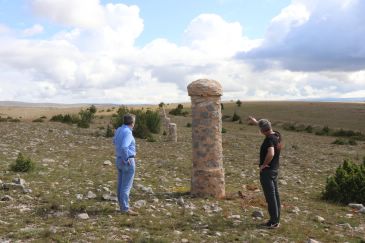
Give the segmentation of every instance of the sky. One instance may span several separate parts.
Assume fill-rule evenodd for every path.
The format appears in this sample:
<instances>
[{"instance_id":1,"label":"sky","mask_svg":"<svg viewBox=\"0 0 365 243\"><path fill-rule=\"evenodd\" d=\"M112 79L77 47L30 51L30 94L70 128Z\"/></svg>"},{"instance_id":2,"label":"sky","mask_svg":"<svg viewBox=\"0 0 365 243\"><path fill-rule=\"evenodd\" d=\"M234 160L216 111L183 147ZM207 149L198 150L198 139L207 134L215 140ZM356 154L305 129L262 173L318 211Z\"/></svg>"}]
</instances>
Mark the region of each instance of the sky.
<instances>
[{"instance_id":1,"label":"sky","mask_svg":"<svg viewBox=\"0 0 365 243\"><path fill-rule=\"evenodd\" d=\"M0 100L48 103L80 103L151 104L189 101L186 86L197 79L215 79L223 85L223 100L296 100L319 99L323 100L336 98L347 99L365 99L365 1L361 0L257 0L253 1L231 0L124 0L0 0Z\"/></svg>"}]
</instances>

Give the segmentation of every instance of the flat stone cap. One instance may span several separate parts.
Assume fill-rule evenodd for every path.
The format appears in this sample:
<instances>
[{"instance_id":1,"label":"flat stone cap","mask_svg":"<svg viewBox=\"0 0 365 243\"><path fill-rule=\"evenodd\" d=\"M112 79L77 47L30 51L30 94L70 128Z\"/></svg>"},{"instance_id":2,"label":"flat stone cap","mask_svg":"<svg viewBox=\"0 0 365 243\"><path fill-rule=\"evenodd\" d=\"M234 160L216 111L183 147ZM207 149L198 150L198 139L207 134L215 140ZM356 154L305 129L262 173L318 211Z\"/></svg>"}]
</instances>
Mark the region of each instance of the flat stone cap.
<instances>
[{"instance_id":1,"label":"flat stone cap","mask_svg":"<svg viewBox=\"0 0 365 243\"><path fill-rule=\"evenodd\" d=\"M187 88L189 96L220 96L223 94L223 90L221 85L218 81L206 79L199 79L189 84Z\"/></svg>"}]
</instances>

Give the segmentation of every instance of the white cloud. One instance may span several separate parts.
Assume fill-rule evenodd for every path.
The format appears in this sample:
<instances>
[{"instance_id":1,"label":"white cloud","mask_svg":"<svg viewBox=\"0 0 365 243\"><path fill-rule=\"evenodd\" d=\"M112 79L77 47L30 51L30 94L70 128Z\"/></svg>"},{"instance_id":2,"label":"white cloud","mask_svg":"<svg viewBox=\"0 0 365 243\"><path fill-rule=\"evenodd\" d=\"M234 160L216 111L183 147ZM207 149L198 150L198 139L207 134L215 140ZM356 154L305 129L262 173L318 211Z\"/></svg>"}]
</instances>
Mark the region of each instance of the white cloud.
<instances>
[{"instance_id":1,"label":"white cloud","mask_svg":"<svg viewBox=\"0 0 365 243\"><path fill-rule=\"evenodd\" d=\"M36 24L31 27L24 30L23 31L23 35L26 37L28 37L36 35L42 33L44 30L43 26L38 24Z\"/></svg>"},{"instance_id":2,"label":"white cloud","mask_svg":"<svg viewBox=\"0 0 365 243\"><path fill-rule=\"evenodd\" d=\"M294 0L291 5L286 8L276 17L272 21L269 27L263 43L261 46L247 53L240 54L243 59L250 61L258 67L269 67L279 63L281 67L296 71L312 71L335 70L341 71L352 70L361 70L365 68L365 33L364 23L365 21L365 1L355 0L349 0L345 1L337 0L330 1L300 0Z\"/></svg>"},{"instance_id":3,"label":"white cloud","mask_svg":"<svg viewBox=\"0 0 365 243\"><path fill-rule=\"evenodd\" d=\"M105 18L103 8L100 4L99 0L75 0L71 1L63 0L31 0L30 3L33 9L38 15L43 16L57 23L64 25L73 27L88 28L95 28L99 27L104 24Z\"/></svg>"}]
</instances>

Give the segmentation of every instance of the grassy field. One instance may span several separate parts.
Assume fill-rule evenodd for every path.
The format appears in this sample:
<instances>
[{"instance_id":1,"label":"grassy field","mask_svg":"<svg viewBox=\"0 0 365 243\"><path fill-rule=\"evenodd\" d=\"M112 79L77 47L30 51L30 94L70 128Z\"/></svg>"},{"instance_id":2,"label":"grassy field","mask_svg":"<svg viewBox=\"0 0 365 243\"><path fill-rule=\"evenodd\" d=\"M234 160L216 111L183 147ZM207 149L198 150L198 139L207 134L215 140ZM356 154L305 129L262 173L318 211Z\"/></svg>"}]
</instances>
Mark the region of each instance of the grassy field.
<instances>
[{"instance_id":1,"label":"grassy field","mask_svg":"<svg viewBox=\"0 0 365 243\"><path fill-rule=\"evenodd\" d=\"M227 198L223 200L194 198L189 195L191 172L191 128L186 126L191 121L191 117L170 117L178 126L178 143L167 142L162 134L155 135L156 142L137 139L138 149L136 176L131 196L131 204L140 204L138 217L129 217L118 213L116 203L102 198L104 194L116 191L116 173L114 165L103 165L108 160L114 164L114 153L111 138L102 137L112 114L116 112L116 108L108 107L98 108L97 116L91 129L81 129L74 126L52 122L34 123L29 120L42 116L49 118L55 114L72 112L68 108L47 111L34 108L32 115L26 116L9 108L1 108L0 113L17 117L27 117L17 123L5 122L0 123L0 180L4 183L12 182L14 178L23 177L32 193L24 193L18 189L0 190L0 198L8 194L13 200L0 202L0 241L73 242L305 242L310 238L323 242L365 242L365 214L358 214L345 205L338 205L321 200L321 193L324 189L326 179L347 157L359 164L365 155L365 141L359 141L353 146L331 144L336 138L332 136L318 136L313 133L288 131L281 126L286 122L320 127L327 126L334 129L343 129L365 132L365 104L281 102L244 102L241 107L225 102L223 112L224 116L232 116L235 111L242 117L243 123L231 122L226 118L223 125L227 132L223 134L224 164L225 169ZM280 191L283 205L281 228L274 230L263 229L258 226L268 217L258 178L258 152L263 138L256 127L247 125L244 118L248 115L270 119L283 134L286 148L281 152ZM32 173L15 173L9 170L9 165L14 162L19 152L31 157L37 167ZM265 219L252 218L252 211L264 211ZM89 219L82 220L77 217L78 213L88 213ZM87 199L88 191L97 194L95 198ZM324 217L324 222L317 222L317 216ZM148 193L143 188L152 188L153 193ZM74 108L73 112L77 113L79 109Z\"/></svg>"}]
</instances>

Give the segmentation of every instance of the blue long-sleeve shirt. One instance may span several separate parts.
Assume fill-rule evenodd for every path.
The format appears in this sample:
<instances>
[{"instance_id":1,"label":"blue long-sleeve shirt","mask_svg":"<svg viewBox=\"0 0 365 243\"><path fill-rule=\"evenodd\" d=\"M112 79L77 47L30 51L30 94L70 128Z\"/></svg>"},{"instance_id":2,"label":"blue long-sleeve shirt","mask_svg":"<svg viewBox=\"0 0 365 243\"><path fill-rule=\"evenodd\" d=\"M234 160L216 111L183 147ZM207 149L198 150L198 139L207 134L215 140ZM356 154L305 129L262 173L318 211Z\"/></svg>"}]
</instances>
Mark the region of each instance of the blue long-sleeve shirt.
<instances>
[{"instance_id":1,"label":"blue long-sleeve shirt","mask_svg":"<svg viewBox=\"0 0 365 243\"><path fill-rule=\"evenodd\" d=\"M113 142L115 146L115 152L117 157L122 159L123 161L127 161L130 157L135 157L136 153L136 145L135 140L132 133L132 129L128 126L127 125L123 125L117 129L115 133L115 135L113 139Z\"/></svg>"}]
</instances>

